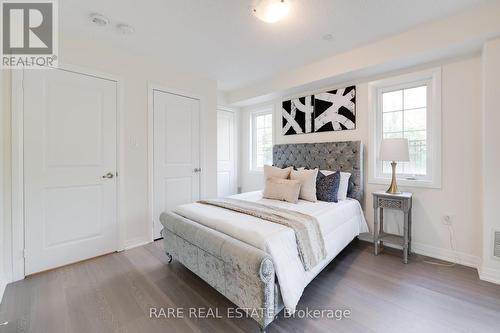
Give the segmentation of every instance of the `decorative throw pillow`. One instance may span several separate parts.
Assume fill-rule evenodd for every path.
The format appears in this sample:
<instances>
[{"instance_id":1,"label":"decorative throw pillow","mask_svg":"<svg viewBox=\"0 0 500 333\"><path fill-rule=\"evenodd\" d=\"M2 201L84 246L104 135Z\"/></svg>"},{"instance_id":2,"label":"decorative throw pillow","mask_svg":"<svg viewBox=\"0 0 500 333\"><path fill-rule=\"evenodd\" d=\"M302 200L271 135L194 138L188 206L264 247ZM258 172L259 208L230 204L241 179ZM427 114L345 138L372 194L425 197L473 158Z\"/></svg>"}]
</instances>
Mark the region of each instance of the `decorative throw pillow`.
<instances>
[{"instance_id":1,"label":"decorative throw pillow","mask_svg":"<svg viewBox=\"0 0 500 333\"><path fill-rule=\"evenodd\" d=\"M349 187L349 183L351 175L351 173L345 172L340 172L341 176L340 178L340 182L338 194L338 200L346 200L347 198L348 191ZM327 176L335 173L334 171L326 170L321 170L320 172L325 175Z\"/></svg>"},{"instance_id":2,"label":"decorative throw pillow","mask_svg":"<svg viewBox=\"0 0 500 333\"><path fill-rule=\"evenodd\" d=\"M288 179L291 171L294 167L290 167L282 169L280 168L268 165L264 165L264 179L266 180L270 178Z\"/></svg>"},{"instance_id":3,"label":"decorative throw pillow","mask_svg":"<svg viewBox=\"0 0 500 333\"><path fill-rule=\"evenodd\" d=\"M338 202L338 193L340 182L341 177L341 173L338 171L334 173L326 176L321 172L318 173L316 184L316 191L317 199L322 201L331 202Z\"/></svg>"},{"instance_id":4,"label":"decorative throw pillow","mask_svg":"<svg viewBox=\"0 0 500 333\"><path fill-rule=\"evenodd\" d=\"M292 170L290 175L290 179L295 180L299 180L301 183L299 198L309 201L315 202L317 201L316 192L316 180L319 169L315 169L313 170Z\"/></svg>"},{"instance_id":5,"label":"decorative throw pillow","mask_svg":"<svg viewBox=\"0 0 500 333\"><path fill-rule=\"evenodd\" d=\"M299 195L301 187L301 182L297 180L293 180L277 178L270 178L266 180L263 196L264 198L285 201L293 203L298 203Z\"/></svg>"},{"instance_id":6,"label":"decorative throw pillow","mask_svg":"<svg viewBox=\"0 0 500 333\"><path fill-rule=\"evenodd\" d=\"M340 182L338 194L338 199L341 200L346 200L347 198L348 191L349 185L349 180L351 176L351 173L345 172L341 172Z\"/></svg>"}]
</instances>

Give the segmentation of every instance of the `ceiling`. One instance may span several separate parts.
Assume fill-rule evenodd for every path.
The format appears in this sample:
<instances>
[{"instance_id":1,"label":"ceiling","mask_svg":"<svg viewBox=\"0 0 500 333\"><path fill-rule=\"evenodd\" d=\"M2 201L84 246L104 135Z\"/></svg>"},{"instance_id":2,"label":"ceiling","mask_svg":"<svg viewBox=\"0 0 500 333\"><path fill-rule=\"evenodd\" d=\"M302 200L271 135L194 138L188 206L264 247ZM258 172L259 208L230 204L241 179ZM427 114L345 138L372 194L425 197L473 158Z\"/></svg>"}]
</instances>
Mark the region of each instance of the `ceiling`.
<instances>
[{"instance_id":1,"label":"ceiling","mask_svg":"<svg viewBox=\"0 0 500 333\"><path fill-rule=\"evenodd\" d=\"M295 67L304 65L348 50L381 38L407 30L417 25L448 16L484 2L490 2L494 0L293 0L291 14L286 20L273 24L267 24L256 19L250 12L251 0L60 0L60 19L62 31L66 39L75 36L94 39L127 51L154 57L159 61L167 62L185 70L218 81L220 90L234 90L271 77ZM102 28L90 24L88 17L93 11L107 16L113 23L125 22L136 28L133 35L121 35L111 27ZM329 40L322 39L327 33L334 37Z\"/></svg>"}]
</instances>

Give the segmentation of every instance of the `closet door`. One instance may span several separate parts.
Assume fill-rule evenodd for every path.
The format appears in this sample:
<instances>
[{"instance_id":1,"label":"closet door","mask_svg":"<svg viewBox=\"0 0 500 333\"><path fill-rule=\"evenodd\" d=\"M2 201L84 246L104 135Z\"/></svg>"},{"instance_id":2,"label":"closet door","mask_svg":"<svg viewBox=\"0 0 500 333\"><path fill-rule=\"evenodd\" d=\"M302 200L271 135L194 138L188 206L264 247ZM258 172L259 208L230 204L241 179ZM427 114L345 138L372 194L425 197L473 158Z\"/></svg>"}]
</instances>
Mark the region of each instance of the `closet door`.
<instances>
[{"instance_id":1,"label":"closet door","mask_svg":"<svg viewBox=\"0 0 500 333\"><path fill-rule=\"evenodd\" d=\"M235 143L236 139L235 128L235 112L220 110L217 113L217 178L217 193L218 197L224 197L237 193Z\"/></svg>"},{"instance_id":2,"label":"closet door","mask_svg":"<svg viewBox=\"0 0 500 333\"><path fill-rule=\"evenodd\" d=\"M162 228L159 217L162 212L169 211L179 205L199 200L200 192L200 145L199 128L200 106L199 100L154 89L153 96L153 132L154 169L153 182L153 239L161 238L160 232Z\"/></svg>"}]
</instances>

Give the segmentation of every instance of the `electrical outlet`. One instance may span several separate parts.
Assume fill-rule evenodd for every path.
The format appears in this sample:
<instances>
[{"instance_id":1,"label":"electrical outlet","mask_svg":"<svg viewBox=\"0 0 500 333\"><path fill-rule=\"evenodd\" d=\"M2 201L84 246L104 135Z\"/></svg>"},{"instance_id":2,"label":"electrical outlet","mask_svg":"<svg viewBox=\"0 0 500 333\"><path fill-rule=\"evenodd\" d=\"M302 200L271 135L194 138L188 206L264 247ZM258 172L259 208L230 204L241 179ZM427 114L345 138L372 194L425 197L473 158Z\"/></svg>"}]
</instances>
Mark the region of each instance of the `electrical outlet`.
<instances>
[{"instance_id":1,"label":"electrical outlet","mask_svg":"<svg viewBox=\"0 0 500 333\"><path fill-rule=\"evenodd\" d=\"M455 216L447 214L449 215L443 215L442 219L442 223L445 225L452 225L454 220L454 217Z\"/></svg>"}]
</instances>

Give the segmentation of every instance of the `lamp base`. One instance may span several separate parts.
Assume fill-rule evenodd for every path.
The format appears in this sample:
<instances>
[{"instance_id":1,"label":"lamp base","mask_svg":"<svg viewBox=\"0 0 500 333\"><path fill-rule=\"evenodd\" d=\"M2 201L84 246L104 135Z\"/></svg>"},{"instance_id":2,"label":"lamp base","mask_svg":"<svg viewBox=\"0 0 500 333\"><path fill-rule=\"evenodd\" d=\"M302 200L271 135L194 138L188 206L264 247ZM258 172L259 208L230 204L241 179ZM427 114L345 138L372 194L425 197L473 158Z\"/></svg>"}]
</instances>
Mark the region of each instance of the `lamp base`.
<instances>
[{"instance_id":1,"label":"lamp base","mask_svg":"<svg viewBox=\"0 0 500 333\"><path fill-rule=\"evenodd\" d=\"M398 188L396 178L396 169L397 163L394 161L393 160L391 164L392 168L392 178L390 186L386 192L386 193L391 194L401 194L401 193Z\"/></svg>"}]
</instances>

